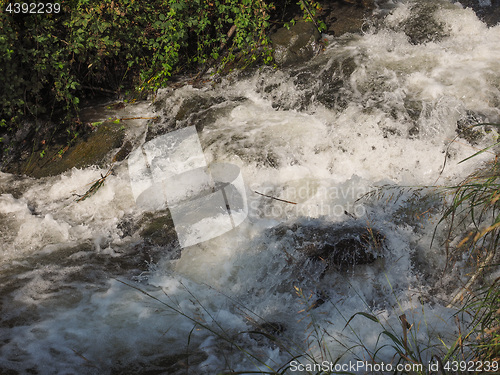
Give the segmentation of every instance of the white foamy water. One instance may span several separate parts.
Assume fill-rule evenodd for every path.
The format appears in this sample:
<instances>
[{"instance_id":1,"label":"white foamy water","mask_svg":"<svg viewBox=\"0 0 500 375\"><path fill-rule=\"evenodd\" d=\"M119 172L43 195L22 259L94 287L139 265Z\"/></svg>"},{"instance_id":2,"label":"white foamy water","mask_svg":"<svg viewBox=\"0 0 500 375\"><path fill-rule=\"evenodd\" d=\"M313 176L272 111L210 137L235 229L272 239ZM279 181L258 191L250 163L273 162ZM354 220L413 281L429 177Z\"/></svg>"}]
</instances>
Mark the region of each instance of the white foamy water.
<instances>
[{"instance_id":1,"label":"white foamy water","mask_svg":"<svg viewBox=\"0 0 500 375\"><path fill-rule=\"evenodd\" d=\"M500 121L500 26L487 28L470 9L447 3L403 2L386 11L385 20L359 36L330 37L325 51L308 64L288 70L265 69L239 77L231 77L214 86L200 89L189 86L160 92L154 108L163 121L150 127L152 132L197 125L206 162L227 162L239 167L246 186L250 214L242 224L221 236L180 250L164 212L146 212L135 204L126 161L118 165L95 196L78 203L72 193L84 194L87 184L107 172L98 168L74 169L56 177L34 180L0 174L1 297L0 344L0 369L22 374L214 374L226 371L281 371L290 365L285 374L309 373L294 365L325 361L343 364L376 356L376 362L390 364L395 352L385 331L402 338L401 314L412 324L409 345L434 346L437 353L452 343L458 330L454 316L456 309L446 307L455 290L467 281L467 269L452 269L444 276L445 252L439 245L442 234L430 245L440 203L434 199L410 201L411 191L403 189L403 198L356 199L380 185L411 186L455 184L492 157L487 152L466 163L457 163L496 140L497 132L478 128L475 138L457 137L457 130L476 123ZM369 227L384 237L380 257L370 264L328 267L303 251L329 232L341 237ZM128 135L136 146L143 144L148 125L136 123ZM430 212L420 222L411 214L415 208ZM415 21L423 14L430 16L426 29ZM358 312L377 316L379 324L361 315L349 319ZM428 350L421 359L429 362L434 352ZM297 204L271 199L256 192ZM153 106L136 111L153 111Z\"/></svg>"}]
</instances>

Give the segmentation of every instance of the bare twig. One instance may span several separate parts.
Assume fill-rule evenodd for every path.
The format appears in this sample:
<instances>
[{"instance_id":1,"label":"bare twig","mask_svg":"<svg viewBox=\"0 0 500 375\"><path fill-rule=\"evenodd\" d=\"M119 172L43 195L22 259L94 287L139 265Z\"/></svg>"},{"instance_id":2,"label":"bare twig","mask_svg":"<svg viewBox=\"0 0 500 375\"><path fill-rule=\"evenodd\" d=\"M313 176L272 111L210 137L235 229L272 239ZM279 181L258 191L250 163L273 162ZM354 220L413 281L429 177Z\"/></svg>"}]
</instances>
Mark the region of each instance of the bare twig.
<instances>
[{"instance_id":1,"label":"bare twig","mask_svg":"<svg viewBox=\"0 0 500 375\"><path fill-rule=\"evenodd\" d=\"M281 199L268 195L260 193L260 192L255 191L253 192L262 196L266 197L279 201L291 204L297 204L297 203Z\"/></svg>"},{"instance_id":2,"label":"bare twig","mask_svg":"<svg viewBox=\"0 0 500 375\"><path fill-rule=\"evenodd\" d=\"M80 202L88 198L96 193L99 188L103 185L107 177L112 173L113 165L111 165L111 166L104 177L101 173L101 178L94 181L91 187L87 190L85 194L81 195L77 194L72 194L78 197L77 202Z\"/></svg>"}]
</instances>

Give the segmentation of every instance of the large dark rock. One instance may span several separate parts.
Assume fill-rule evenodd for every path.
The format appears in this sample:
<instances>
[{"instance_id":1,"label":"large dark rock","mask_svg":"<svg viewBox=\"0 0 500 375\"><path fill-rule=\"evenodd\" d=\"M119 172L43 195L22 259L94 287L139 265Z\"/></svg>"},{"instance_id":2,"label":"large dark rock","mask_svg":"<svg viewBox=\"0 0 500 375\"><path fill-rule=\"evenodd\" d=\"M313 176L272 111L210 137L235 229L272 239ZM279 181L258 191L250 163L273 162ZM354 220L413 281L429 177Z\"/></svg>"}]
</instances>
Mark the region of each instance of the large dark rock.
<instances>
[{"instance_id":1,"label":"large dark rock","mask_svg":"<svg viewBox=\"0 0 500 375\"><path fill-rule=\"evenodd\" d=\"M327 268L334 265L344 269L358 265L371 264L379 257L381 257L381 249L384 238L379 232L371 228L361 227L348 227L346 228L334 228L322 234L323 238L318 241L307 244L303 249L305 254L314 261L320 261L326 263Z\"/></svg>"},{"instance_id":2,"label":"large dark rock","mask_svg":"<svg viewBox=\"0 0 500 375\"><path fill-rule=\"evenodd\" d=\"M322 2L322 14L320 15L327 28L324 32L335 36L340 36L347 33L359 33L362 29L366 19L371 16L374 6L373 0L340 0L338 1L326 1Z\"/></svg>"},{"instance_id":3,"label":"large dark rock","mask_svg":"<svg viewBox=\"0 0 500 375\"><path fill-rule=\"evenodd\" d=\"M311 220L300 223L295 223L289 226L281 225L273 229L274 235L282 238L286 236L291 238L291 242L295 248L312 262L322 268L322 274L331 269L339 271L351 270L356 266L374 263L379 258L384 257L385 238L380 231L353 221L341 223L329 223L318 220Z\"/></svg>"},{"instance_id":4,"label":"large dark rock","mask_svg":"<svg viewBox=\"0 0 500 375\"><path fill-rule=\"evenodd\" d=\"M439 41L448 35L448 31L443 23L437 20L434 13L444 5L431 1L423 1L412 6L412 14L401 26L405 33L409 38L410 42L415 45L430 42Z\"/></svg>"},{"instance_id":5,"label":"large dark rock","mask_svg":"<svg viewBox=\"0 0 500 375\"><path fill-rule=\"evenodd\" d=\"M167 210L151 213L149 212L145 213L141 221L139 222L140 230L139 234L142 239L142 243L139 246L142 252L148 255L153 261L168 255L172 259L176 259L180 258L181 252L181 248L179 244L174 224L168 209Z\"/></svg>"},{"instance_id":6,"label":"large dark rock","mask_svg":"<svg viewBox=\"0 0 500 375\"><path fill-rule=\"evenodd\" d=\"M305 62L311 59L319 50L319 46L317 42L321 36L312 22L299 21L288 29L282 28L270 37L272 41L274 50L274 58L277 64L283 66L288 66Z\"/></svg>"},{"instance_id":7,"label":"large dark rock","mask_svg":"<svg viewBox=\"0 0 500 375\"><path fill-rule=\"evenodd\" d=\"M139 224L142 228L139 235L146 240L151 245L163 247L178 243L177 236L172 218L168 210L152 213L148 212L144 214L143 218Z\"/></svg>"},{"instance_id":8,"label":"large dark rock","mask_svg":"<svg viewBox=\"0 0 500 375\"><path fill-rule=\"evenodd\" d=\"M120 124L110 121L106 121L101 124L95 132L88 134L84 137L76 137L74 142L63 144L56 144L50 145L44 148L44 153L41 155L41 151L25 153L16 161L11 163L5 167L4 171L10 173L21 175L26 175L37 178L56 175L64 172L74 167L79 168L83 168L92 165L108 165L106 157L112 150L120 148L123 144L125 133L124 129ZM118 157L124 158L127 153L124 148Z\"/></svg>"},{"instance_id":9,"label":"large dark rock","mask_svg":"<svg viewBox=\"0 0 500 375\"><path fill-rule=\"evenodd\" d=\"M250 338L251 338L260 346L275 348L279 347L283 345L283 335L286 330L286 325L282 323L275 321L277 322L265 322L261 324L254 323L251 331L248 332Z\"/></svg>"},{"instance_id":10,"label":"large dark rock","mask_svg":"<svg viewBox=\"0 0 500 375\"><path fill-rule=\"evenodd\" d=\"M315 219L303 218L291 223L282 224L272 228L266 235L268 244L273 248L279 249L286 263L285 267L281 265L280 272L286 272L291 285L283 285L283 290L297 286L313 292L308 298L307 309L313 309L317 308L330 300L332 289L337 283L343 286L343 280L359 272L363 273L369 268L376 270L383 266L385 256L388 252L384 235L378 230L359 220L354 219L339 223L334 223L321 219Z\"/></svg>"}]
</instances>

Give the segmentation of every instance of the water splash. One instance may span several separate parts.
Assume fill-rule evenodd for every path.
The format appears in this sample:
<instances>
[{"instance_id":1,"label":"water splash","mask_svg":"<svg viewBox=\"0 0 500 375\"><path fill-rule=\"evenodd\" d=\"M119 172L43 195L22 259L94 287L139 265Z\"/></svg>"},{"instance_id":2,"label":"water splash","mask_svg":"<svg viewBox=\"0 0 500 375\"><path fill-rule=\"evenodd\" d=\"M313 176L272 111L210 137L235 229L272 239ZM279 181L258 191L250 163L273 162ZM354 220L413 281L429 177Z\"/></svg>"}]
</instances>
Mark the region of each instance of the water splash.
<instances>
[{"instance_id":1,"label":"water splash","mask_svg":"<svg viewBox=\"0 0 500 375\"><path fill-rule=\"evenodd\" d=\"M343 362L368 356L363 350L345 350L361 341L370 351L389 342L380 337L381 325L358 315L346 329L347 320L358 311L376 315L385 329L396 334L401 330L400 314L415 323L414 338L428 347L452 340L456 330L452 311L442 302L466 275L452 272L441 285L437 281L444 262L444 250L430 245L437 202L419 201L429 213L424 222L414 218L410 192L399 199L380 199L372 202L356 200L375 187L387 184L412 185L450 184L461 179L490 157L485 153L469 163L456 164L496 138L496 132L481 128L472 135L460 130L477 121L499 121L500 93L500 27L486 27L471 10L445 2L402 2L380 12L388 15L361 35L330 39L325 51L308 64L282 71L264 68L251 74L229 77L215 87L195 88L189 86L159 93L155 109L162 118L156 125L134 128L129 137L138 146L172 130L196 126L206 161L236 164L248 188L248 218L236 228L216 238L179 250L172 241L147 238L151 233L169 239L171 220L166 213L148 216L136 204L126 164L120 164L93 197L77 204L71 195L104 172L97 168L75 169L58 176L38 180L20 179L1 173L0 220L2 305L0 367L23 373L138 373L156 370L176 374L189 372L211 374L224 370L247 371L269 367L277 369L289 363L296 353L322 359L326 352ZM323 263L306 258L301 249L314 233L303 234L301 227L337 228L351 225L357 228L376 228L385 237L384 258L352 269L324 270ZM389 361L394 354L388 345L378 352L379 359ZM253 193L257 191L295 205Z\"/></svg>"}]
</instances>

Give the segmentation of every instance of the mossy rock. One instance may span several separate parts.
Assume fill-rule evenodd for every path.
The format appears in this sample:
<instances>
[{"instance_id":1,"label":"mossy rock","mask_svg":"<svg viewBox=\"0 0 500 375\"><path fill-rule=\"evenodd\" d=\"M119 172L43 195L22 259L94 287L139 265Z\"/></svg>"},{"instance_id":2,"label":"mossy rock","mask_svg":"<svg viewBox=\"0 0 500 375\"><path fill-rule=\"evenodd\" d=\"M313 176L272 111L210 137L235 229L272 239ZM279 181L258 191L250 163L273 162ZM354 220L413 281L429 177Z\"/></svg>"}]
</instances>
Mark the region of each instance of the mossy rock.
<instances>
[{"instance_id":1,"label":"mossy rock","mask_svg":"<svg viewBox=\"0 0 500 375\"><path fill-rule=\"evenodd\" d=\"M102 123L96 131L84 138L76 139L75 145L53 145L46 148L42 158L39 151L35 152L21 159L18 163L14 163L7 168L6 172L17 174L22 174L38 178L60 174L72 168L83 168L92 165L100 165L104 163L109 152L114 149L121 147L123 143L125 134L123 128L118 124L110 121Z\"/></svg>"},{"instance_id":2,"label":"mossy rock","mask_svg":"<svg viewBox=\"0 0 500 375\"><path fill-rule=\"evenodd\" d=\"M140 236L146 240L150 244L158 246L168 246L177 241L177 236L175 230L174 224L169 211L162 211L158 213L146 213L144 216Z\"/></svg>"},{"instance_id":3,"label":"mossy rock","mask_svg":"<svg viewBox=\"0 0 500 375\"><path fill-rule=\"evenodd\" d=\"M305 62L309 60L315 55L318 50L318 46L317 42L320 36L314 24L310 22L299 21L288 29L284 28L278 29L277 32L270 37L272 41L274 50L274 58L277 64L283 66L288 66Z\"/></svg>"},{"instance_id":4,"label":"mossy rock","mask_svg":"<svg viewBox=\"0 0 500 375\"><path fill-rule=\"evenodd\" d=\"M178 259L181 255L181 249L173 221L169 210L161 210L163 211L145 213L139 224L140 229L139 234L142 239L142 243L140 246L143 252L147 254L152 259L156 259L167 255L172 259Z\"/></svg>"}]
</instances>

